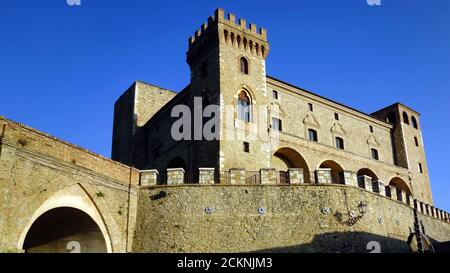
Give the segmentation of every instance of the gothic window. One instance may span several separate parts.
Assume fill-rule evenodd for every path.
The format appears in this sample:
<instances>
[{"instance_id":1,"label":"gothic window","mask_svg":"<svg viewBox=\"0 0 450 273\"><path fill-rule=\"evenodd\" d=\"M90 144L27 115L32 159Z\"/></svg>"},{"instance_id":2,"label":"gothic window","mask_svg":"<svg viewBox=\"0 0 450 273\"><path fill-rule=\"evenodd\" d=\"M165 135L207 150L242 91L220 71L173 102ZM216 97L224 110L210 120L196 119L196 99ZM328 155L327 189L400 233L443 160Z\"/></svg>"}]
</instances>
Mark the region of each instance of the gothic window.
<instances>
[{"instance_id":1,"label":"gothic window","mask_svg":"<svg viewBox=\"0 0 450 273\"><path fill-rule=\"evenodd\" d=\"M405 112L403 112L403 121L405 124L409 124L409 118L407 113Z\"/></svg>"},{"instance_id":2,"label":"gothic window","mask_svg":"<svg viewBox=\"0 0 450 273\"><path fill-rule=\"evenodd\" d=\"M418 124L416 119L413 115L411 119L413 127L416 129L418 129Z\"/></svg>"},{"instance_id":3,"label":"gothic window","mask_svg":"<svg viewBox=\"0 0 450 273\"><path fill-rule=\"evenodd\" d=\"M245 57L241 57L240 62L240 72L244 74L249 74L249 65L248 61Z\"/></svg>"},{"instance_id":4,"label":"gothic window","mask_svg":"<svg viewBox=\"0 0 450 273\"><path fill-rule=\"evenodd\" d=\"M247 122L251 122L251 101L249 97L245 91L241 91L238 97L238 101L237 105L238 111L238 119L239 119L247 123Z\"/></svg>"}]
</instances>

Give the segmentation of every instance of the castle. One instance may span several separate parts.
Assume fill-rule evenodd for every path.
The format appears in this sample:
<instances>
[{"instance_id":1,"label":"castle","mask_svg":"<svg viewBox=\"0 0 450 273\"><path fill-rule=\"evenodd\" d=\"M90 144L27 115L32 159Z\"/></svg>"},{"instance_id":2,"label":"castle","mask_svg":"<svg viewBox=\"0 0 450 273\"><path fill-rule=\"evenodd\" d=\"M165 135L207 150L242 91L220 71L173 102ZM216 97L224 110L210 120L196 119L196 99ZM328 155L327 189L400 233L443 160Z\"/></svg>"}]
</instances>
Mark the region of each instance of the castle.
<instances>
[{"instance_id":1,"label":"castle","mask_svg":"<svg viewBox=\"0 0 450 273\"><path fill-rule=\"evenodd\" d=\"M271 168L287 172L291 168L301 169L302 183L357 183L357 179L365 179L367 183L378 182L382 187L391 185L432 205L432 197L420 124L419 113L400 103L395 104L369 115L266 75L265 60L269 53L270 47L267 38L267 31L241 19L237 22L234 14L225 15L220 8L189 40L187 59L191 72L191 83L178 94L138 81L118 99L115 106L114 131L112 153L112 159L142 169L157 169L161 175L170 168L183 168L190 181L198 180L197 173L199 168L214 168L220 172L242 167L249 171ZM178 105L186 105L194 112L194 98L201 98L204 104L220 105L220 112L216 114L219 137L212 140L173 140L171 127L177 119L172 116L172 109ZM243 130L243 137L231 139L225 132ZM232 106L231 118L225 114L226 106ZM252 131L259 131L258 137L245 137Z\"/></svg>"},{"instance_id":2,"label":"castle","mask_svg":"<svg viewBox=\"0 0 450 273\"><path fill-rule=\"evenodd\" d=\"M252 251L315 252L364 252L368 243L376 241L385 252L407 252L418 219L433 244L450 240L449 214L433 206L419 113L399 102L371 114L367 114L266 75L265 61L271 49L265 30L218 9L188 40L187 62L191 72L191 83L178 93L139 81L135 82L117 101L114 108L112 159L108 159L28 127L0 117L0 197L2 201L0 225L0 251L27 252L244 252Z\"/></svg>"}]
</instances>

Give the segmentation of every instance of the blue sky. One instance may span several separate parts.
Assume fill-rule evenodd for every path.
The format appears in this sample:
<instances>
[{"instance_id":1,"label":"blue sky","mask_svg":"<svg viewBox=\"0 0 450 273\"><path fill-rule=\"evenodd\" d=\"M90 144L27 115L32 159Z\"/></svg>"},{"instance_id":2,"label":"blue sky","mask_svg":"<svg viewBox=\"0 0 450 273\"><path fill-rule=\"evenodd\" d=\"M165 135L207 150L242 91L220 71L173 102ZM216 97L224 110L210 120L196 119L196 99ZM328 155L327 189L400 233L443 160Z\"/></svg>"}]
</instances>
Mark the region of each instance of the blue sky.
<instances>
[{"instance_id":1,"label":"blue sky","mask_svg":"<svg viewBox=\"0 0 450 273\"><path fill-rule=\"evenodd\" d=\"M368 6L366 0L214 1L81 0L81 7L68 6L65 0L1 0L0 12L0 114L106 156L110 156L113 110L114 101L137 79L178 91L188 84L189 72L185 59L187 40L218 6L268 29L271 52L267 61L268 74L369 113L399 101L422 113L421 119L435 204L450 212L450 191L447 158L450 153L448 137L450 130L450 0L381 0L381 6Z\"/></svg>"}]
</instances>

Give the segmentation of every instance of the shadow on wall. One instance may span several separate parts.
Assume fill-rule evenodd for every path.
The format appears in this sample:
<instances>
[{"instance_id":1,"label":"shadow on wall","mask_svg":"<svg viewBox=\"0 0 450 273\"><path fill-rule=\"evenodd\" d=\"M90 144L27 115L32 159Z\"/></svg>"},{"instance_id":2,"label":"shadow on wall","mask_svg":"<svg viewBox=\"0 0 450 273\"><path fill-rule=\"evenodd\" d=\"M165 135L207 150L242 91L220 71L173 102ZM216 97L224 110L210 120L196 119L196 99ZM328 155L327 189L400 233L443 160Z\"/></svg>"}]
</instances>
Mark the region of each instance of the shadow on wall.
<instances>
[{"instance_id":1,"label":"shadow on wall","mask_svg":"<svg viewBox=\"0 0 450 273\"><path fill-rule=\"evenodd\" d=\"M439 242L431 238L431 242L433 246L436 253L450 253L450 241L444 242Z\"/></svg>"},{"instance_id":2,"label":"shadow on wall","mask_svg":"<svg viewBox=\"0 0 450 273\"><path fill-rule=\"evenodd\" d=\"M316 235L311 243L293 246L267 249L260 250L254 252L263 253L325 253L403 253L410 253L410 248L406 241L391 238L364 232L333 232L319 235Z\"/></svg>"},{"instance_id":3,"label":"shadow on wall","mask_svg":"<svg viewBox=\"0 0 450 273\"><path fill-rule=\"evenodd\" d=\"M405 241L369 233L361 232L333 232L316 235L311 243L294 246L266 249L255 251L257 253L411 253L410 247L406 240ZM450 242L439 242L429 237L436 253L450 253Z\"/></svg>"}]
</instances>

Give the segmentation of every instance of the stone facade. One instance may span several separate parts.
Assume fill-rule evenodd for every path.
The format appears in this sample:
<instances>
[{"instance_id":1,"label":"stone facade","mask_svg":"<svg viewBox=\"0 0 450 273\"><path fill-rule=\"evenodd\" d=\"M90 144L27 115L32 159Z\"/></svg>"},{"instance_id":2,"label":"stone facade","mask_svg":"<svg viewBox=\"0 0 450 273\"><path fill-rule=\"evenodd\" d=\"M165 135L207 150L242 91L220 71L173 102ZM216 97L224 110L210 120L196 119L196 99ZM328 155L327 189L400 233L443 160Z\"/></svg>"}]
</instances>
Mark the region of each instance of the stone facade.
<instances>
[{"instance_id":1,"label":"stone facade","mask_svg":"<svg viewBox=\"0 0 450 273\"><path fill-rule=\"evenodd\" d=\"M379 241L382 253L395 252L409 252L407 241L414 224L414 216L411 208L405 204L359 188L333 184L310 185L303 184L287 187L282 187L275 185L268 185L257 187L242 185L229 186L219 185L204 187L159 187L141 191L138 217L139 221L136 226L136 237L142 239L133 244L133 251L140 252L251 252L255 251L278 252L369 252L366 247L370 241ZM427 235L435 241L442 242L450 240L450 224L425 214L419 214L419 219L423 222ZM357 206L362 201L368 205L368 212L354 225L350 226L344 223L349 211L357 211ZM148 201L147 197L162 191L167 192L167 197L156 201ZM205 208L215 208L211 213L206 213ZM339 213L343 215L343 220L336 217ZM259 208L264 208L265 213L259 213ZM182 203L178 200L190 200ZM163 219L155 222L154 219Z\"/></svg>"},{"instance_id":2,"label":"stone facade","mask_svg":"<svg viewBox=\"0 0 450 273\"><path fill-rule=\"evenodd\" d=\"M265 61L270 50L266 30L253 24L248 27L244 19L237 20L233 14L227 15L221 8L189 39L187 59L191 72L191 83L175 96L173 92L138 82L117 101L115 112L116 119L114 132L113 159L129 164L131 155L123 149L133 142L133 166L148 169L157 169L161 172L168 168L182 167L195 178L199 167L212 167L222 171L244 166L248 170L257 171L264 168L274 168L284 172L291 168L302 168L304 172L304 183L316 182L316 169L332 168L332 183L345 184L344 171L370 176L373 181L384 181L386 185L393 184L431 204L432 200L419 117L419 113L401 104L395 104L371 114L366 114L303 89L266 75ZM175 142L170 135L172 124L177 120L170 115L175 106L182 104L192 109L192 121L200 121L195 113L195 99L201 99L202 104L219 105L218 133L220 141L194 141L190 138ZM240 95L243 91L250 99L250 121L240 120L235 109ZM248 64L248 73L241 73L239 62L243 57ZM272 129L273 117L281 121L282 128ZM245 132L240 139L230 139L229 134L238 135L240 131ZM309 140L311 130L315 130L317 139L313 141ZM336 148L337 137L343 141L344 147ZM259 134L256 139L249 136L257 130ZM249 146L249 152L242 151L244 143ZM235 114L226 114L229 109ZM134 115L136 120L129 120Z\"/></svg>"},{"instance_id":3,"label":"stone facade","mask_svg":"<svg viewBox=\"0 0 450 273\"><path fill-rule=\"evenodd\" d=\"M402 104L395 104L371 114L366 114L303 89L266 75L266 59L270 50L267 31L225 12L219 8L189 40L187 59L191 72L191 82L179 93L137 81L117 101L114 108L112 160L98 155L28 127L0 117L0 252L67 252L66 244L74 240L82 242L82 252L237 252L260 251L305 252L364 252L368 241L381 241L383 252L408 252L406 241L413 227L413 208L417 209L428 235L437 242L450 240L449 214L433 207L420 123L420 114ZM173 137L172 125L178 121L175 106L185 106L193 123L216 121L200 114L210 105L218 106L216 129L219 138L210 140L193 134L179 141ZM354 213L361 201L368 204L368 212L355 223L344 217ZM52 226L54 222L68 222L77 221L70 226L79 227L74 236L64 237L64 228ZM38 244L50 231L62 236L57 240ZM243 118L238 107L244 99L249 115ZM240 137L229 139L229 133Z\"/></svg>"}]
</instances>

